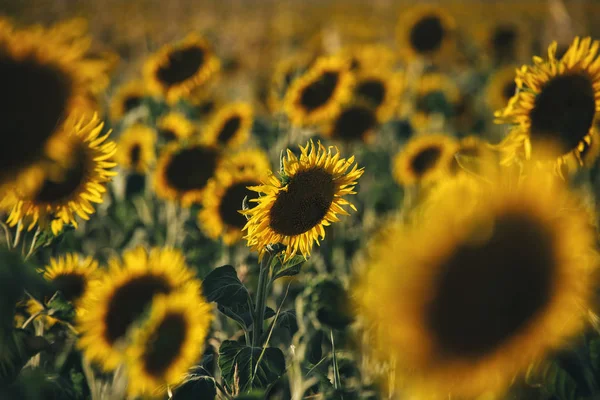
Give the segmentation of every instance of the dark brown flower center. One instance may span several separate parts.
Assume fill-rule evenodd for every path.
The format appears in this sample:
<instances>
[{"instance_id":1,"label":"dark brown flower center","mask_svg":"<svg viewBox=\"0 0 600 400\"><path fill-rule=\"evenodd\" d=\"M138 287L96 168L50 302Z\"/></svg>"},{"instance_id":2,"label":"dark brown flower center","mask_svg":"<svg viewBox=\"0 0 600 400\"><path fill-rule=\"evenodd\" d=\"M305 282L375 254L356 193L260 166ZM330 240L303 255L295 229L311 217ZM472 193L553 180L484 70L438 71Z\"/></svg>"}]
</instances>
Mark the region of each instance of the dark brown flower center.
<instances>
[{"instance_id":1,"label":"dark brown flower center","mask_svg":"<svg viewBox=\"0 0 600 400\"><path fill-rule=\"evenodd\" d=\"M136 319L140 317L145 310L151 303L154 296L160 294L167 294L173 289L170 284L164 277L148 274L134 277L116 289L109 301L106 314L104 321L105 327L104 335L107 342L112 344L124 336L131 325Z\"/></svg>"},{"instance_id":2,"label":"dark brown flower center","mask_svg":"<svg viewBox=\"0 0 600 400\"><path fill-rule=\"evenodd\" d=\"M331 173L319 168L315 168L299 172L291 178L287 187L287 191L280 191L270 211L270 227L277 233L288 236L298 235L308 231L319 224L327 214L334 199L336 187Z\"/></svg>"},{"instance_id":3,"label":"dark brown flower center","mask_svg":"<svg viewBox=\"0 0 600 400\"><path fill-rule=\"evenodd\" d=\"M205 52L203 48L195 46L189 47L173 51L168 55L167 60L156 72L157 79L167 87L169 87L185 81L194 76L203 66L205 59Z\"/></svg>"},{"instance_id":4,"label":"dark brown flower center","mask_svg":"<svg viewBox=\"0 0 600 400\"><path fill-rule=\"evenodd\" d=\"M493 234L483 243L464 243L459 245L443 263L433 291L434 295L426 310L426 323L442 356L476 359L486 356L524 329L547 305L552 295L554 277L557 267L554 252L555 239L542 222L529 214L514 212L496 216Z\"/></svg>"},{"instance_id":5,"label":"dark brown flower center","mask_svg":"<svg viewBox=\"0 0 600 400\"><path fill-rule=\"evenodd\" d=\"M491 38L491 43L495 58L500 61L504 61L514 59L515 55L515 50L518 36L514 26L506 25L496 27L496 28Z\"/></svg>"},{"instance_id":6,"label":"dark brown flower center","mask_svg":"<svg viewBox=\"0 0 600 400\"><path fill-rule=\"evenodd\" d=\"M196 108L196 109L200 116L204 116L210 114L215 109L216 105L215 101L211 99L203 102L199 104Z\"/></svg>"},{"instance_id":7,"label":"dark brown flower center","mask_svg":"<svg viewBox=\"0 0 600 400\"><path fill-rule=\"evenodd\" d=\"M409 40L412 48L419 53L427 53L435 51L441 47L445 34L445 29L439 16L435 15L429 15L420 19L412 28L409 35Z\"/></svg>"},{"instance_id":8,"label":"dark brown flower center","mask_svg":"<svg viewBox=\"0 0 600 400\"><path fill-rule=\"evenodd\" d=\"M248 200L254 199L258 197L258 193L247 189L248 186L258 186L260 183L256 181L245 181L243 182L236 183L227 188L223 196L219 205L219 214L224 223L229 226L237 228L241 230L246 223L246 217L239 213L238 211L242 209L242 202L247 195ZM249 207L253 207L257 203L248 202Z\"/></svg>"},{"instance_id":9,"label":"dark brown flower center","mask_svg":"<svg viewBox=\"0 0 600 400\"><path fill-rule=\"evenodd\" d=\"M26 57L19 60L15 60L0 48L0 114L4 143L0 151L0 178L13 173L15 168L19 169L29 164L40 156L46 143L63 121L73 93L73 84L70 76L57 66L51 65L45 65L33 57Z\"/></svg>"},{"instance_id":10,"label":"dark brown flower center","mask_svg":"<svg viewBox=\"0 0 600 400\"><path fill-rule=\"evenodd\" d=\"M123 102L123 105L124 113L127 113L132 110L140 106L142 103L143 98L140 96L135 95L131 95L131 96L126 97Z\"/></svg>"},{"instance_id":11,"label":"dark brown flower center","mask_svg":"<svg viewBox=\"0 0 600 400\"><path fill-rule=\"evenodd\" d=\"M166 128L164 129L160 129L159 131L159 135L167 142L169 142L174 141L178 139L178 136L173 129Z\"/></svg>"},{"instance_id":12,"label":"dark brown flower center","mask_svg":"<svg viewBox=\"0 0 600 400\"><path fill-rule=\"evenodd\" d=\"M143 363L145 371L150 375L156 377L162 377L173 363L180 355L188 334L188 324L183 314L172 312L167 314L148 340L146 349L143 355Z\"/></svg>"},{"instance_id":13,"label":"dark brown flower center","mask_svg":"<svg viewBox=\"0 0 600 400\"><path fill-rule=\"evenodd\" d=\"M327 71L329 72L324 72L320 78L304 88L300 98L300 104L306 111L311 112L325 105L331 99L339 81L339 73L335 71Z\"/></svg>"},{"instance_id":14,"label":"dark brown flower center","mask_svg":"<svg viewBox=\"0 0 600 400\"><path fill-rule=\"evenodd\" d=\"M438 163L440 158L442 154L442 149L438 146L432 146L423 149L416 154L411 161L411 169L417 176L421 176L433 168Z\"/></svg>"},{"instance_id":15,"label":"dark brown flower center","mask_svg":"<svg viewBox=\"0 0 600 400\"><path fill-rule=\"evenodd\" d=\"M573 73L555 77L545 84L535 99L534 107L530 113L532 141L551 140L558 142L564 152L574 150L578 144L588 133L594 121L596 110L595 94L591 79L585 73Z\"/></svg>"},{"instance_id":16,"label":"dark brown flower center","mask_svg":"<svg viewBox=\"0 0 600 400\"><path fill-rule=\"evenodd\" d=\"M82 147L73 152L74 158L68 167L61 176L62 180L55 181L50 179L50 177L45 178L40 189L36 195L34 201L40 203L45 203L50 204L65 201L75 194L80 187L84 184L87 174L87 158L85 150Z\"/></svg>"},{"instance_id":17,"label":"dark brown flower center","mask_svg":"<svg viewBox=\"0 0 600 400\"><path fill-rule=\"evenodd\" d=\"M131 147L130 152L130 162L133 167L137 167L139 163L141 158L141 148L140 144L136 144Z\"/></svg>"},{"instance_id":18,"label":"dark brown flower center","mask_svg":"<svg viewBox=\"0 0 600 400\"><path fill-rule=\"evenodd\" d=\"M165 170L165 175L169 184L180 191L187 191L204 188L213 174L217 166L219 158L219 154L216 149L199 146L192 147L183 149L173 155Z\"/></svg>"},{"instance_id":19,"label":"dark brown flower center","mask_svg":"<svg viewBox=\"0 0 600 400\"><path fill-rule=\"evenodd\" d=\"M80 298L83 294L85 290L86 286L86 279L82 274L70 272L72 273L68 273L60 274L54 277L51 282L54 288L62 293L63 297L68 301L72 302Z\"/></svg>"},{"instance_id":20,"label":"dark brown flower center","mask_svg":"<svg viewBox=\"0 0 600 400\"><path fill-rule=\"evenodd\" d=\"M373 79L371 80L366 80L359 83L356 88L356 94L361 97L367 100L375 107L380 106L385 98L386 92L386 88L384 83L380 80Z\"/></svg>"},{"instance_id":21,"label":"dark brown flower center","mask_svg":"<svg viewBox=\"0 0 600 400\"><path fill-rule=\"evenodd\" d=\"M375 114L370 108L361 106L353 106L344 109L336 119L334 123L333 132L333 136L340 139L351 141L364 139L365 135L370 131L375 128L377 122Z\"/></svg>"},{"instance_id":22,"label":"dark brown flower center","mask_svg":"<svg viewBox=\"0 0 600 400\"><path fill-rule=\"evenodd\" d=\"M242 121L240 115L234 115L226 120L218 134L218 138L217 139L219 143L226 144L235 136L241 126Z\"/></svg>"},{"instance_id":23,"label":"dark brown flower center","mask_svg":"<svg viewBox=\"0 0 600 400\"><path fill-rule=\"evenodd\" d=\"M507 102L515 95L517 88L516 82L512 79L511 81L505 84L502 91L502 95L505 101L507 101Z\"/></svg>"}]
</instances>

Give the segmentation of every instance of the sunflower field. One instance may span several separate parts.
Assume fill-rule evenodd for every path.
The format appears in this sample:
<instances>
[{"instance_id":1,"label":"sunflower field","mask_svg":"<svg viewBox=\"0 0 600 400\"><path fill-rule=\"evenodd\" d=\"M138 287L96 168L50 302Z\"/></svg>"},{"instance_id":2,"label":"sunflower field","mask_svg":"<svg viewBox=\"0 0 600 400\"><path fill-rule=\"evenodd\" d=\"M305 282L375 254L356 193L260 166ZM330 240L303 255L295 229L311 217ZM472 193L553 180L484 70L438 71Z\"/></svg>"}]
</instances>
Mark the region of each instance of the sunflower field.
<instances>
[{"instance_id":1,"label":"sunflower field","mask_svg":"<svg viewBox=\"0 0 600 400\"><path fill-rule=\"evenodd\" d=\"M600 400L600 2L593 0L411 1L309 0L0 0L0 135L0 293L0 400L393 400Z\"/></svg>"}]
</instances>

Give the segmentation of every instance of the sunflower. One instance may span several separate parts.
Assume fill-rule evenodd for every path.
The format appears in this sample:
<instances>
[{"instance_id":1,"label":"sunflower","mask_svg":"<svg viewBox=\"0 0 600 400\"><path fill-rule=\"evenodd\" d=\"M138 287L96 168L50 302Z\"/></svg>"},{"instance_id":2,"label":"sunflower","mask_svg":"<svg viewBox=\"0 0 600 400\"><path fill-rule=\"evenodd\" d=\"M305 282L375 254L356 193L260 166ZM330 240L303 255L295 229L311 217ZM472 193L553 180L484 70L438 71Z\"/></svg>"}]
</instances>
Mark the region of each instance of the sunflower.
<instances>
[{"instance_id":1,"label":"sunflower","mask_svg":"<svg viewBox=\"0 0 600 400\"><path fill-rule=\"evenodd\" d=\"M201 144L193 144L185 145L174 143L164 148L159 158L154 175L154 185L157 196L164 199L179 201L184 207L201 201L204 190L209 181L213 176L221 161L221 154L218 148Z\"/></svg>"},{"instance_id":2,"label":"sunflower","mask_svg":"<svg viewBox=\"0 0 600 400\"><path fill-rule=\"evenodd\" d=\"M502 145L507 153L507 163L516 157L520 148L524 149L525 158L529 158L536 148L549 141L557 144L556 170L562 170L565 164L569 170L575 170L579 167L592 165L599 152L589 152L590 148L596 148L593 142L597 140L596 123L600 109L600 59L597 55L600 42L586 38L582 40L576 38L561 60L556 58L556 42L550 45L548 52L548 61L534 56L534 66L524 66L517 71L516 82L518 90L505 108L496 112L497 122L516 125Z\"/></svg>"},{"instance_id":3,"label":"sunflower","mask_svg":"<svg viewBox=\"0 0 600 400\"><path fill-rule=\"evenodd\" d=\"M245 143L249 138L253 122L253 111L251 106L246 103L232 103L217 111L204 132L204 137L208 143L217 143L223 146L232 147L236 147Z\"/></svg>"},{"instance_id":4,"label":"sunflower","mask_svg":"<svg viewBox=\"0 0 600 400\"><path fill-rule=\"evenodd\" d=\"M461 97L459 89L453 80L446 75L438 73L428 73L421 77L416 85L416 92L414 102L414 112L411 118L411 124L417 129L425 129L436 118L440 118L448 119L455 116L461 100Z\"/></svg>"},{"instance_id":5,"label":"sunflower","mask_svg":"<svg viewBox=\"0 0 600 400\"><path fill-rule=\"evenodd\" d=\"M49 142L60 131L65 120L79 106L84 103L89 91L80 47L66 45L52 36L45 36L16 30L5 20L0 28L0 85L2 89L0 96L1 109L0 116L6 137L10 137L10 145L5 145L0 153L0 183L13 180L21 170L42 158Z\"/></svg>"},{"instance_id":6,"label":"sunflower","mask_svg":"<svg viewBox=\"0 0 600 400\"><path fill-rule=\"evenodd\" d=\"M166 248L153 248L149 251L140 247L123 252L122 260L115 258L110 260L108 269L98 283L92 286L81 301L81 307L84 311L78 317L77 326L81 335L78 345L83 351L85 358L101 363L105 370L112 370L124 360L123 345L126 341L128 332L144 314L145 310L151 305L155 296L161 294L169 294L180 291L194 290L199 293L200 283L194 277L193 271L187 266L183 254L177 250Z\"/></svg>"},{"instance_id":7,"label":"sunflower","mask_svg":"<svg viewBox=\"0 0 600 400\"><path fill-rule=\"evenodd\" d=\"M110 115L112 120L116 121L120 119L130 112L143 104L144 98L148 96L146 85L141 81L133 80L119 87L115 92L111 99L110 106Z\"/></svg>"},{"instance_id":8,"label":"sunflower","mask_svg":"<svg viewBox=\"0 0 600 400\"><path fill-rule=\"evenodd\" d=\"M149 394L155 395L166 391L168 385L174 385L180 383L184 378L189 368L200 359L213 316L211 307L201 295L196 291L187 290L182 293L178 293L166 296L160 296L154 301L147 321L132 333L132 344L127 351L127 362L129 378L128 390L131 396Z\"/></svg>"},{"instance_id":9,"label":"sunflower","mask_svg":"<svg viewBox=\"0 0 600 400\"><path fill-rule=\"evenodd\" d=\"M13 190L10 194L12 206L7 221L12 228L21 222L29 231L37 224L43 229L49 226L55 236L63 229L64 224L71 224L77 228L76 215L85 220L95 211L92 203L102 203L102 195L106 190L105 186L116 173L109 170L117 165L110 160L116 151L116 143L107 140L110 132L100 136L104 125L95 115L90 119L69 118L63 126L60 138L52 142L58 147L66 147L67 157L55 160L57 164L48 169L41 165L36 168L40 176L39 183L34 190L27 192Z\"/></svg>"},{"instance_id":10,"label":"sunflower","mask_svg":"<svg viewBox=\"0 0 600 400\"><path fill-rule=\"evenodd\" d=\"M157 122L159 138L167 142L188 139L196 132L194 125L185 115L179 112L171 112L161 117Z\"/></svg>"},{"instance_id":11,"label":"sunflower","mask_svg":"<svg viewBox=\"0 0 600 400\"><path fill-rule=\"evenodd\" d=\"M395 157L393 163L393 175L395 179L399 184L403 185L426 184L438 181L448 174L450 165L455 153L458 149L458 145L455 139L449 136L440 134L424 134L412 138Z\"/></svg>"},{"instance_id":12,"label":"sunflower","mask_svg":"<svg viewBox=\"0 0 600 400\"><path fill-rule=\"evenodd\" d=\"M403 56L409 60L417 58L424 58L432 60L438 60L451 53L455 46L455 32L456 26L454 18L441 8L429 5L417 5L401 14L397 26L397 39Z\"/></svg>"},{"instance_id":13,"label":"sunflower","mask_svg":"<svg viewBox=\"0 0 600 400\"><path fill-rule=\"evenodd\" d=\"M151 128L141 124L136 124L127 128L121 135L119 139L118 148L115 158L118 164L122 167L142 174L148 172L149 168L155 161L155 152L156 132Z\"/></svg>"},{"instance_id":14,"label":"sunflower","mask_svg":"<svg viewBox=\"0 0 600 400\"><path fill-rule=\"evenodd\" d=\"M329 125L324 133L329 137L343 141L360 141L370 143L375 139L375 130L378 125L377 120L377 116L374 109L370 105L359 102L343 107L338 114Z\"/></svg>"},{"instance_id":15,"label":"sunflower","mask_svg":"<svg viewBox=\"0 0 600 400\"><path fill-rule=\"evenodd\" d=\"M563 345L565 341L583 328L594 285L591 275L597 267L598 255L595 250L595 233L591 227L592 215L577 206L578 200L548 174L525 178L517 185L499 181L483 186L468 178L448 181L419 215L409 225L393 222L373 240L363 261L364 273L355 289L357 311L366 324L371 346L377 359L395 359L399 383L415 398L439 399L476 397L484 392L501 392L519 372L523 372L530 364Z\"/></svg>"},{"instance_id":16,"label":"sunflower","mask_svg":"<svg viewBox=\"0 0 600 400\"><path fill-rule=\"evenodd\" d=\"M509 101L516 94L517 85L515 81L517 68L514 66L507 66L496 70L490 78L486 88L486 100L489 108L495 111L506 107Z\"/></svg>"},{"instance_id":17,"label":"sunflower","mask_svg":"<svg viewBox=\"0 0 600 400\"><path fill-rule=\"evenodd\" d=\"M338 150L334 147L325 148L322 144L310 141L305 147L300 146L301 154L299 158L288 149L287 156L283 158L283 171L281 180L273 175L263 184L250 189L265 195L251 201L259 204L243 212L249 219L244 229L248 232L245 237L253 251L258 251L260 259L264 254L267 245L281 243L288 247L285 251L285 260L292 258L299 251L304 257L309 256L314 242L319 243L319 235L322 240L325 235L324 227L338 221L338 215L350 215L343 206L357 209L343 197L354 193L354 187L365 170L354 165L354 155L348 159L341 158Z\"/></svg>"},{"instance_id":18,"label":"sunflower","mask_svg":"<svg viewBox=\"0 0 600 400\"><path fill-rule=\"evenodd\" d=\"M393 69L397 61L397 57L394 51L385 45L375 44L370 44L366 45L358 45L350 46L341 50L340 55L349 60L350 68L352 71L360 73L381 69L385 70L389 70Z\"/></svg>"},{"instance_id":19,"label":"sunflower","mask_svg":"<svg viewBox=\"0 0 600 400\"><path fill-rule=\"evenodd\" d=\"M171 104L181 97L188 94L193 89L206 83L220 69L220 62L213 52L212 48L206 40L191 33L185 40L174 45L167 45L163 47L147 61L144 67L144 75L150 90L156 94L163 94Z\"/></svg>"},{"instance_id":20,"label":"sunflower","mask_svg":"<svg viewBox=\"0 0 600 400\"><path fill-rule=\"evenodd\" d=\"M240 213L244 199L251 200L258 197L258 193L249 189L250 186L255 187L259 185L268 172L264 170L260 172L252 168L239 169L230 163L224 162L222 167L215 173L215 179L210 181L205 191L202 202L203 209L198 213L198 224L208 237L214 239L221 238L226 245L232 245L243 237L242 231L247 221L245 216ZM248 203L250 207L255 203Z\"/></svg>"},{"instance_id":21,"label":"sunflower","mask_svg":"<svg viewBox=\"0 0 600 400\"><path fill-rule=\"evenodd\" d=\"M397 110L404 84L404 79L403 74L381 69L360 73L357 78L354 93L355 96L368 102L376 111L377 118L380 122L384 122L390 119Z\"/></svg>"},{"instance_id":22,"label":"sunflower","mask_svg":"<svg viewBox=\"0 0 600 400\"><path fill-rule=\"evenodd\" d=\"M318 59L306 73L299 78L293 81L285 95L284 104L285 111L294 125L311 125L329 121L339 110L342 103L350 99L354 79L348 68L348 63L338 57L324 57Z\"/></svg>"},{"instance_id":23,"label":"sunflower","mask_svg":"<svg viewBox=\"0 0 600 400\"><path fill-rule=\"evenodd\" d=\"M503 18L492 18L481 25L475 35L486 55L490 57L496 64L504 64L522 60L529 56L533 44L531 35L526 22L513 15L510 20Z\"/></svg>"},{"instance_id":24,"label":"sunflower","mask_svg":"<svg viewBox=\"0 0 600 400\"><path fill-rule=\"evenodd\" d=\"M313 65L317 57L313 54L308 52L298 52L277 62L269 86L267 97L267 103L270 111L275 112L279 111L281 107L281 103L289 87L297 78L301 76Z\"/></svg>"},{"instance_id":25,"label":"sunflower","mask_svg":"<svg viewBox=\"0 0 600 400\"><path fill-rule=\"evenodd\" d=\"M249 171L255 174L262 175L267 175L271 170L271 164L266 152L259 148L248 148L227 155L223 162L222 168L232 171L243 172Z\"/></svg>"}]
</instances>

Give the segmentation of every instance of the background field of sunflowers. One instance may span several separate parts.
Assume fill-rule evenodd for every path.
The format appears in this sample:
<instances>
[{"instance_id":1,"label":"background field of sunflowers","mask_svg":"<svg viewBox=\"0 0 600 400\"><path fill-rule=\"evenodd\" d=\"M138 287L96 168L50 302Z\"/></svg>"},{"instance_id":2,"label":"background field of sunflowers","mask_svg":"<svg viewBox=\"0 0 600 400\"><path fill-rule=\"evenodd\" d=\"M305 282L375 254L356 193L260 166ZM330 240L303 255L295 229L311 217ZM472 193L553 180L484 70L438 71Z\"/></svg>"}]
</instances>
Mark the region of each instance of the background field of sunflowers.
<instances>
[{"instance_id":1,"label":"background field of sunflowers","mask_svg":"<svg viewBox=\"0 0 600 400\"><path fill-rule=\"evenodd\" d=\"M600 399L600 262L598 227L600 132L600 40L600 3L591 0L499 1L315 1L0 0L0 205L0 400L249 399L571 400Z\"/></svg>"}]
</instances>

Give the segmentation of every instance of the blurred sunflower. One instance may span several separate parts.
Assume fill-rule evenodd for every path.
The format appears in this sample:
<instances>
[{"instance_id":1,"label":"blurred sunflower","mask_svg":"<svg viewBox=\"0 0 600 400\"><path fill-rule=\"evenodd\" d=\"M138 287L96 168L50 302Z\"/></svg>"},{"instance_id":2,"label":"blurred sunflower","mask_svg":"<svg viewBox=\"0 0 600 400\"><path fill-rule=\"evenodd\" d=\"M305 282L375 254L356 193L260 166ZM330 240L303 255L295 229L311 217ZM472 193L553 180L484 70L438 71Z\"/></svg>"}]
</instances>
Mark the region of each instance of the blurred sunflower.
<instances>
[{"instance_id":1,"label":"blurred sunflower","mask_svg":"<svg viewBox=\"0 0 600 400\"><path fill-rule=\"evenodd\" d=\"M355 96L369 103L375 110L378 121L385 122L391 118L397 110L404 84L404 79L403 74L381 69L371 70L358 74L354 91Z\"/></svg>"},{"instance_id":2,"label":"blurred sunflower","mask_svg":"<svg viewBox=\"0 0 600 400\"><path fill-rule=\"evenodd\" d=\"M280 111L281 105L285 95L292 82L305 73L317 59L315 55L307 52L298 52L290 56L279 61L276 65L269 86L267 97L268 106L271 112L276 112Z\"/></svg>"},{"instance_id":3,"label":"blurred sunflower","mask_svg":"<svg viewBox=\"0 0 600 400\"><path fill-rule=\"evenodd\" d=\"M561 60L556 58L556 42L550 45L548 52L548 61L535 56L533 66L523 66L517 73L516 82L518 90L505 108L496 112L497 122L512 124L516 126L501 145L507 152L507 163L517 156L519 148L523 148L527 159L536 151L536 147L551 142L557 145L556 160L556 170L561 171L565 167L572 172L583 166L590 166L597 158L598 152L588 150L598 148L593 144L598 138L595 126L600 108L600 59L598 55L599 42L588 37L582 40L576 38Z\"/></svg>"},{"instance_id":4,"label":"blurred sunflower","mask_svg":"<svg viewBox=\"0 0 600 400\"><path fill-rule=\"evenodd\" d=\"M490 57L493 62L497 64L501 64L512 63L523 60L530 55L533 42L527 24L531 22L522 20L512 15L510 20L504 19L490 18L478 28L474 38L478 40L485 54Z\"/></svg>"},{"instance_id":5,"label":"blurred sunflower","mask_svg":"<svg viewBox=\"0 0 600 400\"><path fill-rule=\"evenodd\" d=\"M221 161L221 153L216 147L199 144L184 145L173 143L163 149L158 161L154 176L154 187L158 197L169 200L177 200L185 207L201 201L204 190L209 181L213 176Z\"/></svg>"},{"instance_id":6,"label":"blurred sunflower","mask_svg":"<svg viewBox=\"0 0 600 400\"><path fill-rule=\"evenodd\" d=\"M578 200L548 175L524 178L519 185L496 181L482 186L470 178L451 180L444 184L432 203L408 225L393 222L373 240L363 261L364 272L355 291L357 308L369 331L369 345L378 359L395 359L397 370L397 379L409 398L445 399L450 398L474 398L482 394L500 394L520 372L524 372L530 364L563 345L567 339L583 330L595 282L590 276L599 265L591 214L577 206Z\"/></svg>"},{"instance_id":7,"label":"blurred sunflower","mask_svg":"<svg viewBox=\"0 0 600 400\"><path fill-rule=\"evenodd\" d=\"M394 51L387 46L378 44L370 44L366 45L356 45L347 47L341 50L340 55L349 60L349 66L352 71L360 73L380 69L385 70L389 70L393 69L397 60L397 56Z\"/></svg>"},{"instance_id":8,"label":"blurred sunflower","mask_svg":"<svg viewBox=\"0 0 600 400\"><path fill-rule=\"evenodd\" d=\"M172 111L162 117L157 121L157 125L159 138L167 142L189 139L196 131L193 123L183 114L179 112Z\"/></svg>"},{"instance_id":9,"label":"blurred sunflower","mask_svg":"<svg viewBox=\"0 0 600 400\"><path fill-rule=\"evenodd\" d=\"M147 61L144 67L144 75L149 88L154 94L163 94L170 103L176 102L179 98L188 94L193 89L206 83L220 69L220 61L215 55L209 43L204 39L191 33L186 39L179 43L172 45L165 45Z\"/></svg>"},{"instance_id":10,"label":"blurred sunflower","mask_svg":"<svg viewBox=\"0 0 600 400\"><path fill-rule=\"evenodd\" d=\"M343 197L354 193L354 188L364 169L356 167L353 156L348 159L341 158L338 149L330 146L327 150L322 144L310 141L305 147L300 146L301 154L298 159L288 148L287 156L283 158L283 168L281 180L272 175L264 184L251 189L264 195L251 201L259 204L243 213L250 218L244 228L248 233L245 237L253 251L257 251L261 259L264 254L267 245L281 243L288 247L285 251L285 260L290 259L299 251L304 257L309 256L314 242L319 243L319 235L322 240L325 235L324 227L338 221L338 215L349 215L343 206L355 207Z\"/></svg>"},{"instance_id":11,"label":"blurred sunflower","mask_svg":"<svg viewBox=\"0 0 600 400\"><path fill-rule=\"evenodd\" d=\"M35 189L25 192L16 189L9 193L12 206L6 223L12 228L21 222L28 231L37 225L43 229L50 227L53 234L57 236L65 224L71 224L77 227L76 215L85 220L96 211L91 203L102 203L102 195L106 190L105 186L116 173L109 170L117 165L111 159L116 152L116 143L107 140L110 132L100 136L104 125L95 115L90 119L76 119L72 116L63 124L61 136L52 144L63 149L60 158L49 169L44 163L34 168L39 176L38 183Z\"/></svg>"},{"instance_id":12,"label":"blurred sunflower","mask_svg":"<svg viewBox=\"0 0 600 400\"><path fill-rule=\"evenodd\" d=\"M153 129L145 125L140 124L136 124L127 128L121 135L119 139L117 152L115 158L118 164L124 168L142 174L148 172L150 167L155 162L155 150L156 134Z\"/></svg>"},{"instance_id":13,"label":"blurred sunflower","mask_svg":"<svg viewBox=\"0 0 600 400\"><path fill-rule=\"evenodd\" d=\"M214 143L231 148L239 146L243 144L249 139L253 121L253 111L251 106L246 103L232 103L217 111L204 131L203 138L209 143Z\"/></svg>"},{"instance_id":14,"label":"blurred sunflower","mask_svg":"<svg viewBox=\"0 0 600 400\"><path fill-rule=\"evenodd\" d=\"M0 96L0 117L5 135L11 138L10 145L4 146L0 154L0 184L13 179L26 167L41 159L48 148L49 141L60 131L65 120L74 110L84 102L89 90L85 67L81 59L81 49L76 46L68 46L51 36L46 37L25 31L16 31L6 20L0 29L0 85L2 89Z\"/></svg>"},{"instance_id":15,"label":"blurred sunflower","mask_svg":"<svg viewBox=\"0 0 600 400\"><path fill-rule=\"evenodd\" d=\"M135 330L132 335L132 344L127 350L127 362L129 378L128 392L131 396L144 395L155 395L166 392L168 386L176 385L182 381L189 369L200 359L213 316L211 307L197 290L186 290L179 293L160 296L154 301L149 315L145 323Z\"/></svg>"},{"instance_id":16,"label":"blurred sunflower","mask_svg":"<svg viewBox=\"0 0 600 400\"><path fill-rule=\"evenodd\" d=\"M223 168L228 170L241 172L250 171L256 174L263 175L270 173L271 169L271 164L266 152L259 148L247 148L249 149L240 150L234 153L227 155L223 162Z\"/></svg>"},{"instance_id":17,"label":"blurred sunflower","mask_svg":"<svg viewBox=\"0 0 600 400\"><path fill-rule=\"evenodd\" d=\"M448 119L454 117L461 99L459 88L451 78L443 74L437 73L429 73L422 76L416 84L416 95L414 101L414 111L411 117L411 124L417 129L425 129L436 118L441 118Z\"/></svg>"},{"instance_id":18,"label":"blurred sunflower","mask_svg":"<svg viewBox=\"0 0 600 400\"><path fill-rule=\"evenodd\" d=\"M374 110L370 105L358 103L343 107L338 114L332 121L324 132L327 136L338 140L350 142L359 141L370 143L375 139L375 130L378 126L377 117Z\"/></svg>"},{"instance_id":19,"label":"blurred sunflower","mask_svg":"<svg viewBox=\"0 0 600 400\"><path fill-rule=\"evenodd\" d=\"M495 111L502 109L507 106L510 99L515 95L517 87L516 81L515 80L517 67L510 65L496 70L490 78L486 88L486 100L490 109Z\"/></svg>"},{"instance_id":20,"label":"blurred sunflower","mask_svg":"<svg viewBox=\"0 0 600 400\"><path fill-rule=\"evenodd\" d=\"M84 356L90 360L99 362L105 370L115 369L124 359L123 346L129 331L151 305L156 295L175 293L190 285L185 291L191 290L200 291L200 282L194 279L194 274L185 261L183 254L178 250L166 248L153 248L149 251L140 247L123 252L122 260L114 258L110 260L108 269L103 275L98 284L91 287L81 301L81 307L85 311L78 316L78 329L80 333L78 347L83 350Z\"/></svg>"},{"instance_id":21,"label":"blurred sunflower","mask_svg":"<svg viewBox=\"0 0 600 400\"><path fill-rule=\"evenodd\" d=\"M401 185L427 184L438 181L448 174L450 165L455 153L458 148L458 144L456 140L450 136L439 134L424 134L422 135L413 137L401 150L394 158L393 163L393 178Z\"/></svg>"},{"instance_id":22,"label":"blurred sunflower","mask_svg":"<svg viewBox=\"0 0 600 400\"><path fill-rule=\"evenodd\" d=\"M461 172L478 173L483 172L481 162L487 163L492 162L499 163L499 160L492 145L491 145L479 137L475 136L469 136L460 140L453 156L450 161L449 172L453 175Z\"/></svg>"},{"instance_id":23,"label":"blurred sunflower","mask_svg":"<svg viewBox=\"0 0 600 400\"><path fill-rule=\"evenodd\" d=\"M203 208L198 215L198 224L208 237L216 240L220 238L227 245L232 245L241 239L243 235L242 231L247 221L246 217L240 213L245 197L249 201L258 197L258 193L247 188L259 186L265 177L268 171L260 172L252 168L239 169L230 164L224 162L223 167L219 168L215 175L215 179L210 181L204 193L202 204ZM252 207L256 204L248 202L248 206Z\"/></svg>"},{"instance_id":24,"label":"blurred sunflower","mask_svg":"<svg viewBox=\"0 0 600 400\"><path fill-rule=\"evenodd\" d=\"M454 50L455 44L455 34L456 24L454 18L442 8L429 5L417 5L401 13L397 26L397 39L403 56L409 60L422 57L436 61L449 54Z\"/></svg>"},{"instance_id":25,"label":"blurred sunflower","mask_svg":"<svg viewBox=\"0 0 600 400\"><path fill-rule=\"evenodd\" d=\"M131 111L142 105L145 97L148 95L146 85L141 81L133 80L119 87L115 92L111 99L110 106L110 115L112 120L117 121Z\"/></svg>"},{"instance_id":26,"label":"blurred sunflower","mask_svg":"<svg viewBox=\"0 0 600 400\"><path fill-rule=\"evenodd\" d=\"M350 99L354 79L345 60L337 57L324 57L318 59L314 64L304 75L293 81L285 95L284 104L285 110L293 125L311 125L325 122L332 118L339 110L342 103Z\"/></svg>"}]
</instances>

